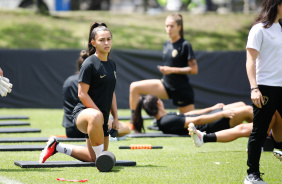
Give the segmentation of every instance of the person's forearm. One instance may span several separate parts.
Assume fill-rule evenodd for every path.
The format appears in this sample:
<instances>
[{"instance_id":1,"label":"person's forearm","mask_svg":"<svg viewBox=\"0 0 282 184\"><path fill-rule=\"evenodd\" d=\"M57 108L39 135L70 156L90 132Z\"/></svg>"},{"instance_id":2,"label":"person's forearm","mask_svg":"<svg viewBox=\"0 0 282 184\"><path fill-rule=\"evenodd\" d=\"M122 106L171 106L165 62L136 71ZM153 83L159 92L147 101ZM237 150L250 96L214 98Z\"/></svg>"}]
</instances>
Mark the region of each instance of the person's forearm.
<instances>
[{"instance_id":1,"label":"person's forearm","mask_svg":"<svg viewBox=\"0 0 282 184\"><path fill-rule=\"evenodd\" d=\"M249 61L247 61L246 66L247 70L247 74L249 81L251 89L252 88L253 88L257 87L256 74L255 64L253 62Z\"/></svg>"},{"instance_id":2,"label":"person's forearm","mask_svg":"<svg viewBox=\"0 0 282 184\"><path fill-rule=\"evenodd\" d=\"M77 95L79 96L79 97L84 106L88 108L93 108L100 111L100 110L93 101L88 94L81 93Z\"/></svg>"},{"instance_id":3,"label":"person's forearm","mask_svg":"<svg viewBox=\"0 0 282 184\"><path fill-rule=\"evenodd\" d=\"M207 107L209 108L194 110L190 111L184 114L187 115L195 115L196 113L196 115L209 113L210 112L214 110L216 110L212 108L214 107Z\"/></svg>"},{"instance_id":4,"label":"person's forearm","mask_svg":"<svg viewBox=\"0 0 282 184\"><path fill-rule=\"evenodd\" d=\"M247 57L246 68L248 79L249 79L250 87L253 88L257 87L256 74L256 68L255 63L258 53L259 52L253 49L248 49L247 52Z\"/></svg>"},{"instance_id":5,"label":"person's forearm","mask_svg":"<svg viewBox=\"0 0 282 184\"><path fill-rule=\"evenodd\" d=\"M113 95L111 109L111 113L114 119L118 119L117 110L116 96L114 92Z\"/></svg>"},{"instance_id":6,"label":"person's forearm","mask_svg":"<svg viewBox=\"0 0 282 184\"><path fill-rule=\"evenodd\" d=\"M189 75L187 74L193 75L191 74L196 74L198 73L189 66L187 67L171 67L172 73L176 74Z\"/></svg>"},{"instance_id":7,"label":"person's forearm","mask_svg":"<svg viewBox=\"0 0 282 184\"><path fill-rule=\"evenodd\" d=\"M173 73L177 74L181 74L185 75L192 74L192 70L191 67L182 67L184 68L173 67L172 71L173 69Z\"/></svg>"},{"instance_id":8,"label":"person's forearm","mask_svg":"<svg viewBox=\"0 0 282 184\"><path fill-rule=\"evenodd\" d=\"M217 120L221 118L223 118L223 113L221 112L219 112L217 113L205 115L201 115L197 117L189 118L190 120L190 122L192 122L196 125L201 125L205 124L210 123Z\"/></svg>"}]
</instances>

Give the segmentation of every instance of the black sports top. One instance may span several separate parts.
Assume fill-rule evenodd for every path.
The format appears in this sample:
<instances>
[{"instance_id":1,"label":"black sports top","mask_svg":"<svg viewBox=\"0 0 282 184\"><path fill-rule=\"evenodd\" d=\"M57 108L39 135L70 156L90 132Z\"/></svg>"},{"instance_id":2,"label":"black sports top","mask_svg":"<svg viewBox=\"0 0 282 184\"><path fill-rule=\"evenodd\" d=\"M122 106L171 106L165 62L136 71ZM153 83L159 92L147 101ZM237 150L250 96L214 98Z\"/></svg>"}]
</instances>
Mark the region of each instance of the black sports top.
<instances>
[{"instance_id":1,"label":"black sports top","mask_svg":"<svg viewBox=\"0 0 282 184\"><path fill-rule=\"evenodd\" d=\"M75 126L73 122L72 121L72 113L75 106L79 103L78 92L78 82L79 74L74 74L76 75L69 76L65 81L63 85L62 93L63 97L63 106L64 112L63 121L62 123L63 127L67 128Z\"/></svg>"},{"instance_id":2,"label":"black sports top","mask_svg":"<svg viewBox=\"0 0 282 184\"><path fill-rule=\"evenodd\" d=\"M79 78L78 82L82 82L90 85L88 93L90 97L103 114L104 118L104 125L107 125L112 102L113 93L115 89L116 81L116 66L114 61L110 59L107 61L101 61L98 57L93 54L86 59L81 66ZM86 108L81 101L80 101L75 108L73 114L80 110Z\"/></svg>"},{"instance_id":3,"label":"black sports top","mask_svg":"<svg viewBox=\"0 0 282 184\"><path fill-rule=\"evenodd\" d=\"M169 42L171 41L166 41L163 46L163 56L164 66L177 67L187 67L188 65L188 60L194 59L195 57L194 52L190 43L184 39L182 37L181 39L174 43ZM179 74L171 74L167 75L163 75L162 82L163 80L164 84L172 90L176 90L186 88L189 84L189 79L187 75Z\"/></svg>"}]
</instances>

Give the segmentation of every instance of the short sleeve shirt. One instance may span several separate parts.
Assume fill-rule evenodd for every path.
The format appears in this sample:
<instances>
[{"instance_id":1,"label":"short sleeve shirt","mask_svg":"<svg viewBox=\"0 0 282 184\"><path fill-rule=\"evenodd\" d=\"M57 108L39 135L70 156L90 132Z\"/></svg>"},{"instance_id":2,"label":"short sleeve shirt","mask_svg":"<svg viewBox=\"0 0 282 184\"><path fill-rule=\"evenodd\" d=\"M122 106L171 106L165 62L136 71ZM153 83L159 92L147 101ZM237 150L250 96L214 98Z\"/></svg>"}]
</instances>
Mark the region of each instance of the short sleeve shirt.
<instances>
[{"instance_id":1,"label":"short sleeve shirt","mask_svg":"<svg viewBox=\"0 0 282 184\"><path fill-rule=\"evenodd\" d=\"M195 55L191 45L189 42L182 38L181 39L174 43L169 42L171 41L166 41L163 46L163 56L164 66L177 67L187 67L188 65L188 60L195 59ZM176 90L186 88L188 88L189 83L189 79L187 75L175 74L170 74L168 75L163 75L162 82L163 80L164 84L172 90Z\"/></svg>"},{"instance_id":2,"label":"short sleeve shirt","mask_svg":"<svg viewBox=\"0 0 282 184\"><path fill-rule=\"evenodd\" d=\"M247 44L246 48L251 48L256 50L259 52L258 56L256 60L256 76L257 84L260 85L274 86L278 86L282 87L282 29L279 23L274 23L270 28L264 28L264 23L258 23L252 27L249 33L248 38Z\"/></svg>"},{"instance_id":3,"label":"short sleeve shirt","mask_svg":"<svg viewBox=\"0 0 282 184\"><path fill-rule=\"evenodd\" d=\"M112 103L112 99L115 88L116 82L116 66L113 60L109 59L106 61L102 61L97 57L95 55L91 55L84 61L81 67L78 82L82 82L88 84L90 87L88 93L90 97L103 114L104 118L104 124L105 126L108 122L109 115ZM80 101L75 109L85 108L81 101Z\"/></svg>"},{"instance_id":4,"label":"short sleeve shirt","mask_svg":"<svg viewBox=\"0 0 282 184\"><path fill-rule=\"evenodd\" d=\"M63 104L64 112L63 121L62 125L66 128L73 127L74 125L74 123L72 121L72 113L75 106L79 103L78 92L78 82L79 74L76 74L71 76L66 79L63 85L62 93L63 97Z\"/></svg>"}]
</instances>

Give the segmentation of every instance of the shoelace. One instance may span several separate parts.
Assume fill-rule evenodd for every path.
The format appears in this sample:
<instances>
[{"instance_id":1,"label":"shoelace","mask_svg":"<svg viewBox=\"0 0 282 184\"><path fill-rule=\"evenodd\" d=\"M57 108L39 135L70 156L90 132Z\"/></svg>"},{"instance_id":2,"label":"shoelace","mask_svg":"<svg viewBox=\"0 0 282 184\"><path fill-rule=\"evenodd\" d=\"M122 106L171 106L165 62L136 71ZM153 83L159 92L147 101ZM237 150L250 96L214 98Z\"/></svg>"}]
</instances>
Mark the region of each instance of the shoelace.
<instances>
[{"instance_id":1,"label":"shoelace","mask_svg":"<svg viewBox=\"0 0 282 184\"><path fill-rule=\"evenodd\" d=\"M259 173L258 175L254 175L255 180L256 179L263 180L262 177L263 174L264 176L264 173Z\"/></svg>"}]
</instances>

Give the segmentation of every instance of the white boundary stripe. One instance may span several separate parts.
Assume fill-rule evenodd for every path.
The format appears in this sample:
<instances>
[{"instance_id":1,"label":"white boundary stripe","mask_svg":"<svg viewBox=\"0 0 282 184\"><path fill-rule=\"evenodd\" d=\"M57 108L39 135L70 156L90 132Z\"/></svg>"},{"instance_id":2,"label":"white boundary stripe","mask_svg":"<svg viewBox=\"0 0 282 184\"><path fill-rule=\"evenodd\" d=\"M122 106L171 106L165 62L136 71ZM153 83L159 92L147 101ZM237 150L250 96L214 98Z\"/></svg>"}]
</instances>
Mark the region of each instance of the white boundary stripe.
<instances>
[{"instance_id":1,"label":"white boundary stripe","mask_svg":"<svg viewBox=\"0 0 282 184\"><path fill-rule=\"evenodd\" d=\"M7 178L0 175L0 183L7 184L24 184L18 181Z\"/></svg>"}]
</instances>

